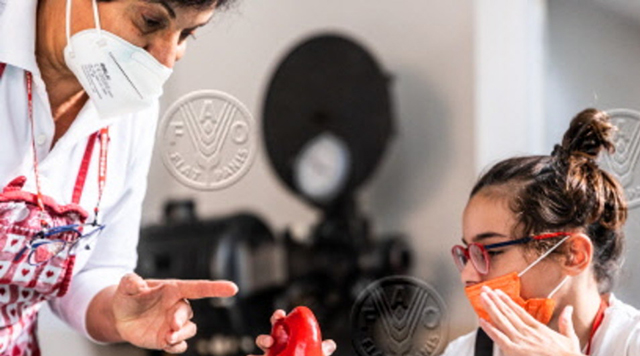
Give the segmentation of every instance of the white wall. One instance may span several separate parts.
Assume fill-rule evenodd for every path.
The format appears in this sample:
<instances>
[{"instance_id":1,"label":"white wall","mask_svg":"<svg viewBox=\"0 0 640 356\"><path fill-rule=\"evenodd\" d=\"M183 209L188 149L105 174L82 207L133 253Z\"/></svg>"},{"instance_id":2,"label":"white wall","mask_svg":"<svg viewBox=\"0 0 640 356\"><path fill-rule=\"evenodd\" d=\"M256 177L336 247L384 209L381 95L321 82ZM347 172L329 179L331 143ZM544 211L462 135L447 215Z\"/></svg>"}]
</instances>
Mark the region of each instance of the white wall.
<instances>
[{"instance_id":1,"label":"white wall","mask_svg":"<svg viewBox=\"0 0 640 356\"><path fill-rule=\"evenodd\" d=\"M539 154L543 151L544 137L544 93L544 38L546 26L547 0L476 0L475 5L475 29L474 34L475 56L475 113L474 117L475 153L476 171L481 172L500 160L516 155L531 154Z\"/></svg>"},{"instance_id":2,"label":"white wall","mask_svg":"<svg viewBox=\"0 0 640 356\"><path fill-rule=\"evenodd\" d=\"M625 13L620 7L621 1L613 2L614 7L609 8L604 0L598 0L599 4L581 0L555 0L549 2L548 33L548 62L546 93L547 147L551 148L554 144L559 142L572 117L584 108L593 107L606 110L617 108L640 109L640 27L638 17L631 12ZM636 208L630 211L626 229L627 239L627 248L626 261L616 294L625 301L640 308L640 281L634 273L640 269L640 209Z\"/></svg>"},{"instance_id":3,"label":"white wall","mask_svg":"<svg viewBox=\"0 0 640 356\"><path fill-rule=\"evenodd\" d=\"M604 6L590 1L572 0L557 0L549 2L548 31L546 110L547 127L546 146L550 147L559 142L572 116L587 107L596 107L600 109L627 108L640 109L640 26L640 22L624 16Z\"/></svg>"},{"instance_id":4,"label":"white wall","mask_svg":"<svg viewBox=\"0 0 640 356\"><path fill-rule=\"evenodd\" d=\"M461 235L461 213L474 178L474 136L473 3L467 0L438 1L434 0L405 0L398 2L375 0L348 0L304 1L296 0L244 1L229 12L223 13L191 43L186 57L178 66L166 90L164 108L182 95L194 90L209 88L224 90L236 96L248 106L259 124L265 87L275 65L296 42L310 35L327 31L343 33L363 43L393 77L393 91L398 133L382 165L362 196L363 208L372 218L378 232L400 231L409 236L416 251L416 274L435 286L448 301L454 322L451 337L473 328L474 317L458 282L458 274L450 259L449 248ZM209 217L245 209L257 210L277 232L290 225L308 226L316 220L316 213L291 195L276 179L261 148L253 167L243 180L231 188L216 193L197 193L180 185L169 175L156 155L151 169L149 189L144 210L144 223L159 221L162 202L168 198L195 197L202 217ZM86 345L68 332L58 328L48 333L42 330L45 355L71 354L69 349L85 350ZM127 348L91 348L97 354L128 355Z\"/></svg>"}]
</instances>

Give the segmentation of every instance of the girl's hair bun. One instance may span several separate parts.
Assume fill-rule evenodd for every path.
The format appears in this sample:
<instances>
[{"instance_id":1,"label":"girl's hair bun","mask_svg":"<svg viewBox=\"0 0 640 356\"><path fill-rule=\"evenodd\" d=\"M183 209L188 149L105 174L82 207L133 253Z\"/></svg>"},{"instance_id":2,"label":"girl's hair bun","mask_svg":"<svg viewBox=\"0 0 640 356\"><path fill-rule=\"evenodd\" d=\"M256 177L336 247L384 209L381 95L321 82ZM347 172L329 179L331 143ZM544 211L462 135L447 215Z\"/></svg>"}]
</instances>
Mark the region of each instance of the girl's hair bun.
<instances>
[{"instance_id":1,"label":"girl's hair bun","mask_svg":"<svg viewBox=\"0 0 640 356\"><path fill-rule=\"evenodd\" d=\"M614 127L607 113L593 108L583 110L572 119L569 129L565 133L561 145L556 145L552 154L554 156L560 160L565 161L573 156L577 156L585 158L589 160L595 161L600 153L603 149L611 153L614 151L613 137Z\"/></svg>"}]
</instances>

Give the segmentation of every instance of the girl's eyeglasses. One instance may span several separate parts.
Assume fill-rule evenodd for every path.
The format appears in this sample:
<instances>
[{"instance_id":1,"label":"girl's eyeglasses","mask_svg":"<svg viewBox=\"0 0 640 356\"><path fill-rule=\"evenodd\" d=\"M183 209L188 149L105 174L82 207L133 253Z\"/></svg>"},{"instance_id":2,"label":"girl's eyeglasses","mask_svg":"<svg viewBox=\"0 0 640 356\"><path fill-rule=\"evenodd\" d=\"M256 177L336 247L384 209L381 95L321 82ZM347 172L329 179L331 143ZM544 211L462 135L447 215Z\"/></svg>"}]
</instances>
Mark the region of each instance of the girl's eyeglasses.
<instances>
[{"instance_id":1,"label":"girl's eyeglasses","mask_svg":"<svg viewBox=\"0 0 640 356\"><path fill-rule=\"evenodd\" d=\"M490 266L490 260L488 250L508 246L527 243L531 241L567 236L571 234L567 232L556 232L552 233L547 233L494 244L484 245L477 243L472 243L467 246L457 245L453 246L451 251L454 261L460 272L462 272L469 260L471 261L473 266L479 273L484 275L488 274Z\"/></svg>"}]
</instances>

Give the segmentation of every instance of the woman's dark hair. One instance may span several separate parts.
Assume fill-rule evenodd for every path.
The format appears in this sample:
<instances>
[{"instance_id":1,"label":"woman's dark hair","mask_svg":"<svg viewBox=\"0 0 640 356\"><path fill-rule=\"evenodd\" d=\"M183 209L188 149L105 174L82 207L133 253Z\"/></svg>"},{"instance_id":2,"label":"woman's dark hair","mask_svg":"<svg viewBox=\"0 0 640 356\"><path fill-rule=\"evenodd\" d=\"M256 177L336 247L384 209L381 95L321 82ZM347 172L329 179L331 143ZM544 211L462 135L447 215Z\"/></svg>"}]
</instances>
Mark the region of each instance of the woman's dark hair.
<instances>
[{"instance_id":1,"label":"woman's dark hair","mask_svg":"<svg viewBox=\"0 0 640 356\"><path fill-rule=\"evenodd\" d=\"M593 266L600 293L611 292L621 263L624 246L623 226L627 217L627 207L622 188L616 179L598 167L596 160L602 150L614 152L612 137L614 128L605 112L594 109L586 109L574 117L560 145L556 145L551 156L532 156L511 158L498 163L480 178L471 192L471 197L480 192L506 197L510 208L516 215L516 231L523 236L530 236L538 233L567 230L579 230L588 235L594 246ZM540 241L531 245L541 253L558 241Z\"/></svg>"},{"instance_id":2,"label":"woman's dark hair","mask_svg":"<svg viewBox=\"0 0 640 356\"><path fill-rule=\"evenodd\" d=\"M205 9L215 5L215 7L219 9L228 7L236 0L166 0L168 3L176 5L178 7L192 7L198 9ZM100 2L109 2L114 0L97 0Z\"/></svg>"},{"instance_id":3,"label":"woman's dark hair","mask_svg":"<svg viewBox=\"0 0 640 356\"><path fill-rule=\"evenodd\" d=\"M219 9L227 7L235 0L166 0L170 3L174 4L179 7L193 7L201 9L210 7L213 5Z\"/></svg>"}]
</instances>

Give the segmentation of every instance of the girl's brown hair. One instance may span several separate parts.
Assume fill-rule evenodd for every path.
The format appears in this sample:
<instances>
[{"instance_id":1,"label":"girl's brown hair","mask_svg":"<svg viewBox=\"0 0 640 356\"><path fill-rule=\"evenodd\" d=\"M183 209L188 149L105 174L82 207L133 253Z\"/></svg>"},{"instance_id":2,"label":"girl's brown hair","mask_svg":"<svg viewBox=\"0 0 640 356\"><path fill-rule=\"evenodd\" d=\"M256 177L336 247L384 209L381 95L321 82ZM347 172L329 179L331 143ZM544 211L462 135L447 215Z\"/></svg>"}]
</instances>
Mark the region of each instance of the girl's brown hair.
<instances>
[{"instance_id":1,"label":"girl's brown hair","mask_svg":"<svg viewBox=\"0 0 640 356\"><path fill-rule=\"evenodd\" d=\"M614 128L605 112L594 109L586 109L574 117L560 145L556 145L551 156L532 156L511 158L498 163L480 178L471 192L471 197L483 190L508 198L510 209L516 214L517 231L525 237L544 232L571 230L583 231L591 240L594 246L593 265L600 292L606 293L612 290L621 262L624 245L624 236L622 228L627 217L627 208L622 187L615 178L598 167L596 160L602 150L614 152L612 137ZM542 252L558 241L548 242L539 241L533 247Z\"/></svg>"}]
</instances>

